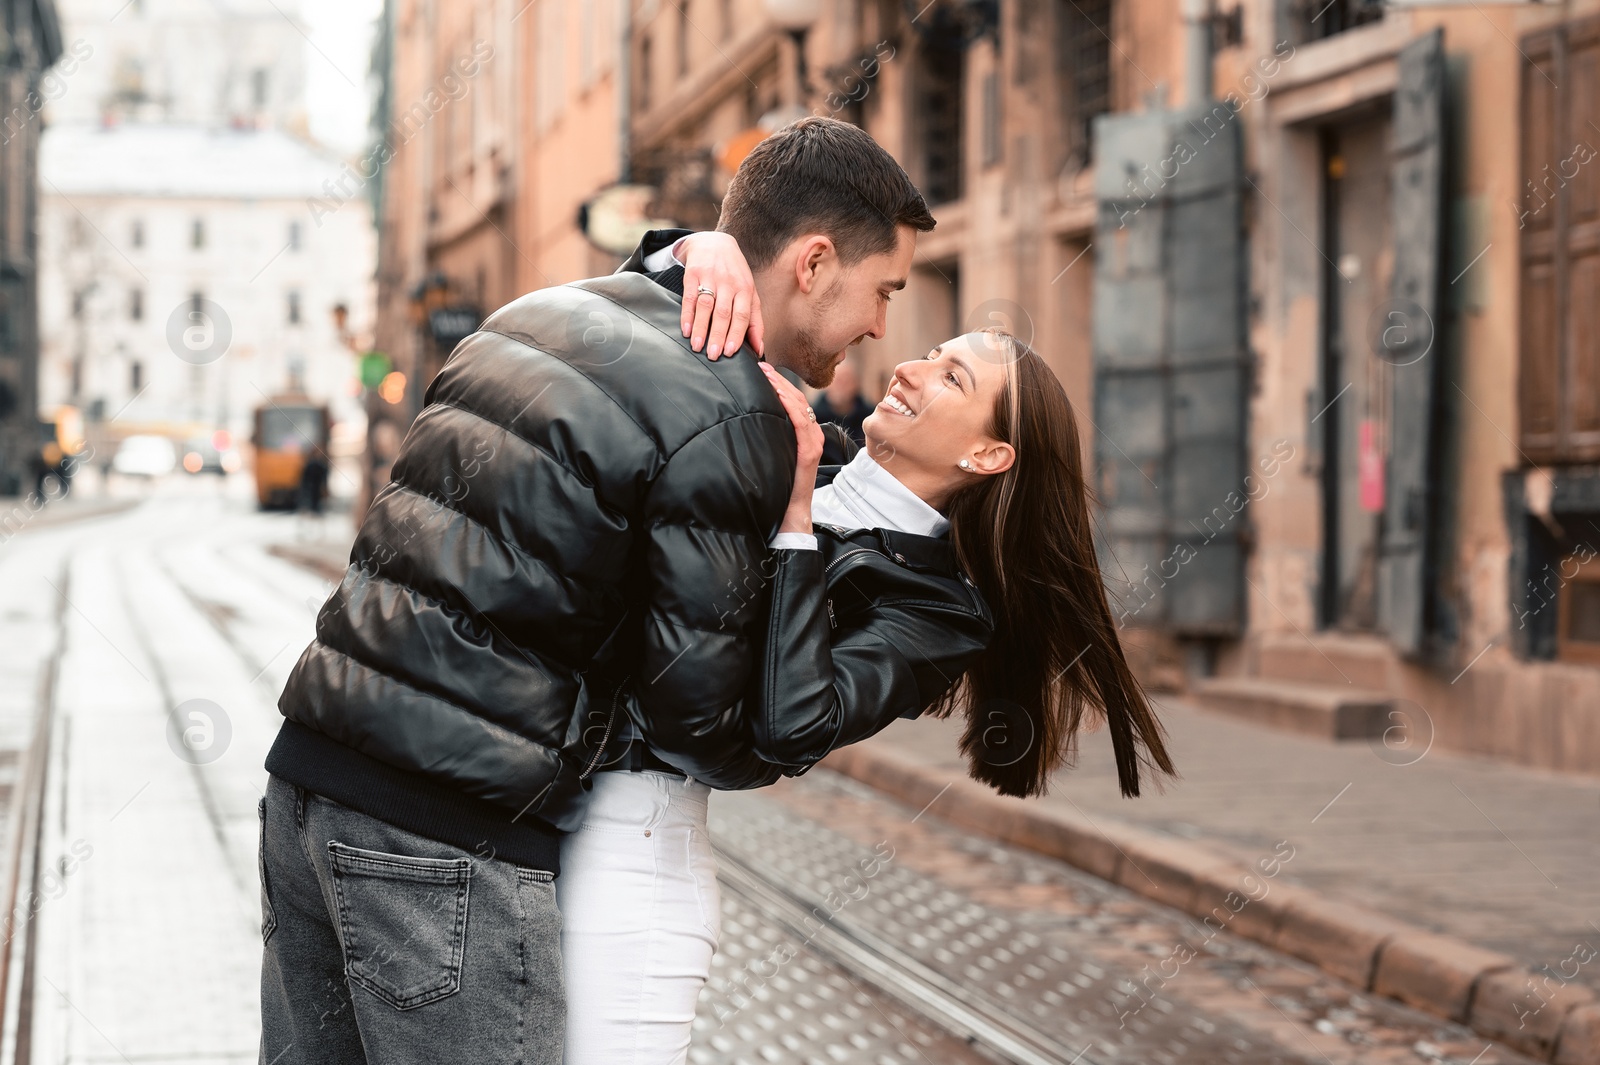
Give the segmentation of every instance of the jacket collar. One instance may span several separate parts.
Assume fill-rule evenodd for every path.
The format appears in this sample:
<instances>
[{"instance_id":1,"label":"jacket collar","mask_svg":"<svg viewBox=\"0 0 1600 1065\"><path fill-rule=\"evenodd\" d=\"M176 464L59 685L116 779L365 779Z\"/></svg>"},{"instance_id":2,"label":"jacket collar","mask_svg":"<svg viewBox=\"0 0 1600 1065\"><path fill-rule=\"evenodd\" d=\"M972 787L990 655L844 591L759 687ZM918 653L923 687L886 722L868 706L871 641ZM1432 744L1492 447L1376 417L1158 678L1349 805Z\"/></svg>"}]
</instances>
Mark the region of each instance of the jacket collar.
<instances>
[{"instance_id":1,"label":"jacket collar","mask_svg":"<svg viewBox=\"0 0 1600 1065\"><path fill-rule=\"evenodd\" d=\"M957 577L961 572L953 545L948 539L885 529L845 529L835 526L819 523L815 527L824 530L836 539L854 546L876 551L913 570Z\"/></svg>"},{"instance_id":2,"label":"jacket collar","mask_svg":"<svg viewBox=\"0 0 1600 1065\"><path fill-rule=\"evenodd\" d=\"M634 251L615 272L642 274L681 299L683 292L684 271L682 265L675 265L665 270L653 273L646 271L643 264L647 256L689 234L694 231L683 229L662 229L647 231Z\"/></svg>"}]
</instances>

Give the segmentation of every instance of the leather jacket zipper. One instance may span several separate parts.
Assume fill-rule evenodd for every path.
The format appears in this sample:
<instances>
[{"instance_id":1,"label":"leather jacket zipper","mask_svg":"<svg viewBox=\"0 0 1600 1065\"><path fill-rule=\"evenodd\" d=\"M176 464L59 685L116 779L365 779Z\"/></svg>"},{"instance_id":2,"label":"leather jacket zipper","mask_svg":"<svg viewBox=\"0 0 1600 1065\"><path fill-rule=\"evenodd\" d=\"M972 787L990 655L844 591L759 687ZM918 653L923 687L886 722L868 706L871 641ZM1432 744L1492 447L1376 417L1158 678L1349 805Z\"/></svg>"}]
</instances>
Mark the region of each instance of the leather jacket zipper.
<instances>
[{"instance_id":1,"label":"leather jacket zipper","mask_svg":"<svg viewBox=\"0 0 1600 1065\"><path fill-rule=\"evenodd\" d=\"M631 679L631 675L626 675L614 691L606 725L599 745L589 764L582 771L578 779L581 781L587 779L595 770L603 757L614 729L618 706L621 700L622 693Z\"/></svg>"},{"instance_id":2,"label":"leather jacket zipper","mask_svg":"<svg viewBox=\"0 0 1600 1065\"><path fill-rule=\"evenodd\" d=\"M831 572L839 564L851 558L877 554L873 549L859 548L844 553L831 560L825 567L824 576Z\"/></svg>"}]
</instances>

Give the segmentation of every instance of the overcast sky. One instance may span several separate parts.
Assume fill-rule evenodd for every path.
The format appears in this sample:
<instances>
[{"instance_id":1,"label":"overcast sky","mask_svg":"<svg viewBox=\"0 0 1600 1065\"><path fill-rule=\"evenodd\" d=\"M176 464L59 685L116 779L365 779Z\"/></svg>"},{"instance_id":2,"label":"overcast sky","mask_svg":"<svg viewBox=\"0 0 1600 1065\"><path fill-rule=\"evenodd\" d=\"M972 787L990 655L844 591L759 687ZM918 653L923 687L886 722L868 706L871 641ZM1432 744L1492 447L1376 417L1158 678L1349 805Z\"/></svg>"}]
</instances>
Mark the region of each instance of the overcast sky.
<instances>
[{"instance_id":1,"label":"overcast sky","mask_svg":"<svg viewBox=\"0 0 1600 1065\"><path fill-rule=\"evenodd\" d=\"M317 140L341 152L357 152L366 142L371 96L369 73L375 21L381 12L383 0L301 0L301 16L310 40L307 59L307 102L311 135Z\"/></svg>"}]
</instances>

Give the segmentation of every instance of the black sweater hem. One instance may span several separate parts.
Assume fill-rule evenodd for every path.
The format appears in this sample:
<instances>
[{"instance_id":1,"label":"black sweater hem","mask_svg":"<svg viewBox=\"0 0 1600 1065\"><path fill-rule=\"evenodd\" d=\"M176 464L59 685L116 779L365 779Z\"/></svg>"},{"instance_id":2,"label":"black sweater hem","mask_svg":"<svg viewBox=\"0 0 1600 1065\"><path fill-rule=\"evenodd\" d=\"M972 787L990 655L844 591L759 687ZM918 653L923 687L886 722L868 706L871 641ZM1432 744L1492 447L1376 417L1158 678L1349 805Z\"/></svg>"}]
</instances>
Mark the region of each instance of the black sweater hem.
<instances>
[{"instance_id":1,"label":"black sweater hem","mask_svg":"<svg viewBox=\"0 0 1600 1065\"><path fill-rule=\"evenodd\" d=\"M274 776L357 811L432 840L460 848L481 859L492 858L559 875L561 832L546 823L526 815L514 820L515 813L490 802L452 790L419 775L386 764L292 720L285 721L266 759L265 768Z\"/></svg>"}]
</instances>

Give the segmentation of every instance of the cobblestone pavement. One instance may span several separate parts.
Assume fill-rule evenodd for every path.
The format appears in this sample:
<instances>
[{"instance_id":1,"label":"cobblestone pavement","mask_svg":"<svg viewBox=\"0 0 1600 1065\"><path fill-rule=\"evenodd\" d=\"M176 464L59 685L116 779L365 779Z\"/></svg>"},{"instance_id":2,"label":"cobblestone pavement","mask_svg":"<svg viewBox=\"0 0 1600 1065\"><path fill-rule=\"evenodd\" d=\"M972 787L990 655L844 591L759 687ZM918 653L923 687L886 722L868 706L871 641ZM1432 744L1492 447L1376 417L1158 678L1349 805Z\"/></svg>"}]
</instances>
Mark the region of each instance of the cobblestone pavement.
<instances>
[{"instance_id":1,"label":"cobblestone pavement","mask_svg":"<svg viewBox=\"0 0 1600 1065\"><path fill-rule=\"evenodd\" d=\"M931 1010L906 1009L907 994L840 964L837 937L900 960L977 1012L1012 1024L1051 1050L1037 1061L1148 1063L1519 1063L1531 1060L1484 1041L1469 1030L1351 989L1310 966L1226 933L1211 938L1195 920L1056 862L959 832L834 774L819 771L758 794L719 794L713 799L712 830L724 862L724 941L700 1010L694 1065L854 1061L891 1063L1026 1059L974 1048L981 1056L931 1048L940 1027L961 1028ZM758 920L744 894L728 887L730 869L758 868L771 889L797 899L808 920L785 935Z\"/></svg>"},{"instance_id":2,"label":"cobblestone pavement","mask_svg":"<svg viewBox=\"0 0 1600 1065\"><path fill-rule=\"evenodd\" d=\"M1381 741L1327 742L1254 726L1167 699L1161 711L1181 779L1131 800L1118 793L1109 740L1103 729L1082 737L1077 768L1060 773L1043 803L1098 821L1117 820L1199 843L1243 861L1254 861L1281 839L1291 839L1298 853L1283 875L1287 881L1517 958L1534 970L1545 966L1600 993L1600 889L1600 779L1534 769L1428 748L1423 736L1411 750L1386 749ZM958 723L928 719L897 722L873 741L958 778L966 775L957 750Z\"/></svg>"}]
</instances>

